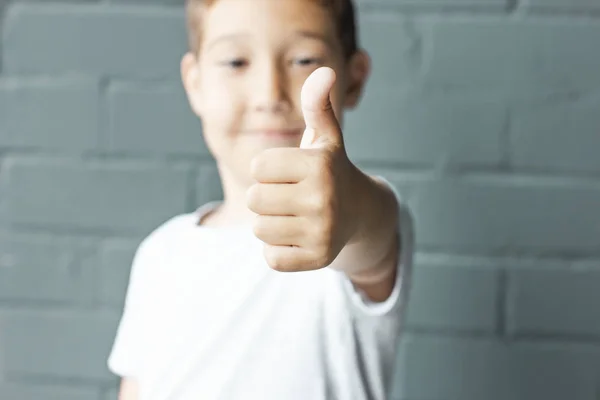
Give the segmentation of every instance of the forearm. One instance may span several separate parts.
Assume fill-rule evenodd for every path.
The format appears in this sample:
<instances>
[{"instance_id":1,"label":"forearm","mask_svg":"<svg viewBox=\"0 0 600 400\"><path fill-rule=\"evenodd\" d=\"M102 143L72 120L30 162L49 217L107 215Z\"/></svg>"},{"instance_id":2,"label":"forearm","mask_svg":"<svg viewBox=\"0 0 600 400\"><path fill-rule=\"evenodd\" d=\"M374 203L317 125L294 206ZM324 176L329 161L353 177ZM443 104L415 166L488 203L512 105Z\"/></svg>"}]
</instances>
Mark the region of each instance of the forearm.
<instances>
[{"instance_id":1,"label":"forearm","mask_svg":"<svg viewBox=\"0 0 600 400\"><path fill-rule=\"evenodd\" d=\"M395 280L396 266L398 262L399 244L399 206L395 195L387 185L360 172L357 178L357 192L360 197L360 206L357 215L357 226L356 231L330 267L345 272L356 286L364 291L375 301L383 300L391 293Z\"/></svg>"},{"instance_id":2,"label":"forearm","mask_svg":"<svg viewBox=\"0 0 600 400\"><path fill-rule=\"evenodd\" d=\"M139 394L138 385L136 381L132 379L128 378L123 378L120 385L118 397L118 400L139 400Z\"/></svg>"}]
</instances>

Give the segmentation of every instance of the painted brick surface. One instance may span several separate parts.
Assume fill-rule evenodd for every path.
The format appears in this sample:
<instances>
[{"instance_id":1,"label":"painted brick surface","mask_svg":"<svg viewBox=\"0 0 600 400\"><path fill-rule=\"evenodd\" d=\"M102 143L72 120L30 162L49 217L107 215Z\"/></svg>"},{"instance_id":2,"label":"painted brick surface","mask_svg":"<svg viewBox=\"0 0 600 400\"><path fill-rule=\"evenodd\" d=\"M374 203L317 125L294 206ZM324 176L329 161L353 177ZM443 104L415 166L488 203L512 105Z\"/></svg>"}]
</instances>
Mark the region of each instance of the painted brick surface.
<instances>
[{"instance_id":1,"label":"painted brick surface","mask_svg":"<svg viewBox=\"0 0 600 400\"><path fill-rule=\"evenodd\" d=\"M358 0L361 43L371 55L373 73L359 107L345 115L344 132L350 157L367 170L382 174L395 184L414 214L417 252L405 334L400 342L391 400L597 400L600 389L600 141L600 2L593 0ZM66 1L0 0L0 400L116 400L116 381L105 365L125 296L133 255L141 239L164 220L222 196L216 168L203 140L200 121L190 111L179 79L179 61L186 48L182 0L70 0Z\"/></svg>"}]
</instances>

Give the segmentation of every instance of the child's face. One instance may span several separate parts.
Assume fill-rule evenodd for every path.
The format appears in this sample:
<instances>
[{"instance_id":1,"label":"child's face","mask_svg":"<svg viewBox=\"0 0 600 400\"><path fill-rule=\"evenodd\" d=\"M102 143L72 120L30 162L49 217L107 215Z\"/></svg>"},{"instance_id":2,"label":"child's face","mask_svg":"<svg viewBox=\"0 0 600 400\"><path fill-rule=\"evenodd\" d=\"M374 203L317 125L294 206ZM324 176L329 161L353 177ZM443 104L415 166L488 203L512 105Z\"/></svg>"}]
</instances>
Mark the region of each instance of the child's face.
<instances>
[{"instance_id":1,"label":"child's face","mask_svg":"<svg viewBox=\"0 0 600 400\"><path fill-rule=\"evenodd\" d=\"M218 0L202 14L201 47L197 58L188 53L182 61L182 77L193 110L202 119L205 141L223 171L247 182L248 170L252 158L264 149L275 147L298 147L305 126L300 103L300 93L305 80L314 70L325 64L336 71L337 79L332 95L332 103L337 116L341 120L342 108L355 106L368 72L368 59L362 52L348 61L344 59L332 15L314 0Z\"/></svg>"}]
</instances>

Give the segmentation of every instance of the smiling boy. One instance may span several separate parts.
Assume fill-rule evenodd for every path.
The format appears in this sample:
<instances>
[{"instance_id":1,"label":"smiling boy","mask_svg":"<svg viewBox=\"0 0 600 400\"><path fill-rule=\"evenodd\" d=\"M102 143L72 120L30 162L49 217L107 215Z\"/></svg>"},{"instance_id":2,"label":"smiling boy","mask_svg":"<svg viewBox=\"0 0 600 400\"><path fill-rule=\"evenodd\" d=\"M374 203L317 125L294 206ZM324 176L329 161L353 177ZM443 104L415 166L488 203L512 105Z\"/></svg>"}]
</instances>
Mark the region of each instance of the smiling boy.
<instances>
[{"instance_id":1,"label":"smiling boy","mask_svg":"<svg viewBox=\"0 0 600 400\"><path fill-rule=\"evenodd\" d=\"M267 400L351 400L386 399L389 392L406 293L411 244L406 230L408 215L388 182L365 174L348 159L342 133L343 110L357 106L370 69L368 55L357 46L354 11L350 0L188 0L187 11L190 50L181 61L182 80L193 112L202 120L204 138L217 163L225 200L204 205L195 212L174 217L152 232L140 245L134 259L124 312L109 361L110 369L122 378L120 400L254 399Z\"/></svg>"}]
</instances>

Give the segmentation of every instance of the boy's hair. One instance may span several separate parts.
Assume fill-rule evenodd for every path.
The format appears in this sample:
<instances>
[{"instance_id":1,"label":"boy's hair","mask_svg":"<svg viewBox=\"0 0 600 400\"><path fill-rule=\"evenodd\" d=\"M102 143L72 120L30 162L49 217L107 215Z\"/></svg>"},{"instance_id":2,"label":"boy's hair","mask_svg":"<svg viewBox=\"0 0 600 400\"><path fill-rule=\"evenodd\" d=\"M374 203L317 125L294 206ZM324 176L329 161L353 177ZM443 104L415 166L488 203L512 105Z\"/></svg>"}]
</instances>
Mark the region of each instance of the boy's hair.
<instances>
[{"instance_id":1,"label":"boy's hair","mask_svg":"<svg viewBox=\"0 0 600 400\"><path fill-rule=\"evenodd\" d=\"M335 22L339 38L345 58L348 59L358 50L357 28L353 0L312 0L320 3L331 10ZM202 10L219 0L186 0L186 17L188 36L188 43L190 51L197 55L200 47L201 23L201 18Z\"/></svg>"}]
</instances>

